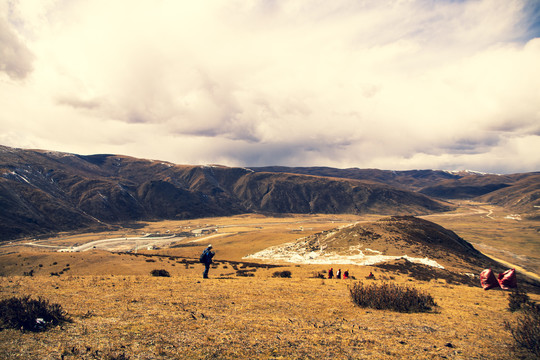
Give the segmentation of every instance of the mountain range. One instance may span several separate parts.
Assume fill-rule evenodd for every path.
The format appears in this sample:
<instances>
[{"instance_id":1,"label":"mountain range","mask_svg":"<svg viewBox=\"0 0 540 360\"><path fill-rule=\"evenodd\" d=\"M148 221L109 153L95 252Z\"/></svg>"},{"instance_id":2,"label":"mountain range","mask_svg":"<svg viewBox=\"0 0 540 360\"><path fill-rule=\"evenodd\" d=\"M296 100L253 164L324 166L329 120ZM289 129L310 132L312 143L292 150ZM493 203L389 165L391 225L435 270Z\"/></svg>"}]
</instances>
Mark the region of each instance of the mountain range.
<instances>
[{"instance_id":1,"label":"mountain range","mask_svg":"<svg viewBox=\"0 0 540 360\"><path fill-rule=\"evenodd\" d=\"M452 210L453 206L443 199L458 197L485 197L486 201L503 204L534 213L534 206L540 205L538 185L540 173L531 173L499 176L426 170L418 171L400 171L318 168L245 168L216 166L179 165L163 161L143 159L111 154L83 155L41 150L30 150L0 146L0 240L4 240L68 230L105 228L115 224L141 220L182 219L250 213L280 214L287 213L333 213L405 215L419 215Z\"/></svg>"},{"instance_id":2,"label":"mountain range","mask_svg":"<svg viewBox=\"0 0 540 360\"><path fill-rule=\"evenodd\" d=\"M361 169L355 168L341 169L325 167L292 167L270 166L268 167L251 167L255 171L278 172L363 180L386 184L395 188L417 192L433 198L444 199L471 199L503 206L510 210L524 214L532 218L540 219L537 214L540 207L540 172L534 172L511 174L490 174L471 171L416 170L399 171L372 169Z\"/></svg>"}]
</instances>

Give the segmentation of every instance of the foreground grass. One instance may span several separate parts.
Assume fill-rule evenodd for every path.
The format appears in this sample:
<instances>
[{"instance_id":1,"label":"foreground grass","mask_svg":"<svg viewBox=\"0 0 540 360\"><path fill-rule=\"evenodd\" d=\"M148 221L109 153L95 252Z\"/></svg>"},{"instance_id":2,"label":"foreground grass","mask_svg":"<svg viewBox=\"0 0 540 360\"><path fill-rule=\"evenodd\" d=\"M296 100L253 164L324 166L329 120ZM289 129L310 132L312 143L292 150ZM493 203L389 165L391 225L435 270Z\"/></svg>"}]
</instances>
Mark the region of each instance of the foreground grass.
<instances>
[{"instance_id":1,"label":"foreground grass","mask_svg":"<svg viewBox=\"0 0 540 360\"><path fill-rule=\"evenodd\" d=\"M0 331L0 359L141 359L238 358L331 359L364 358L368 359L403 358L437 359L444 358L479 359L507 359L512 357L510 350L511 336L504 328L504 321L513 319L513 314L508 311L507 293L500 291L485 292L479 288L447 285L444 281L412 282L408 278L396 276L393 281L414 286L431 294L440 306L434 313L405 314L382 310L361 309L353 304L348 289L354 281L314 279L309 276L311 269L292 268L292 279L272 278L270 271L250 278L234 277L202 281L197 272L168 278L143 275L32 277L9 276L0 278L0 299L23 295L40 296L61 305L75 321L42 333L33 333L10 330Z\"/></svg>"},{"instance_id":2,"label":"foreground grass","mask_svg":"<svg viewBox=\"0 0 540 360\"><path fill-rule=\"evenodd\" d=\"M362 309L353 304L349 290L355 280L324 280L313 277L324 269L320 266L287 264L274 269L243 264L242 256L345 223L352 219L319 217L271 219L241 216L236 218L204 219L197 222L161 222L148 224L146 228L133 230L134 234L186 230L214 225L226 226L218 231L235 234L211 239L217 251L218 264L210 271L211 280L202 282L202 266L184 259L196 259L208 242L203 238L196 245L160 250L161 254L180 258L150 257L94 251L79 253L57 253L43 248L14 244L0 248L0 300L28 295L60 305L74 321L41 333L22 332L10 329L0 331L0 359L229 359L238 358L261 359L444 359L510 359L515 357L511 350L513 339L503 322L516 320L516 314L508 311L508 293L494 290L485 292L481 288L450 284L442 279L430 280L429 276L418 280L377 267L349 266L351 274L366 284L394 283L414 287L432 296L438 307L427 313L398 313L387 310ZM116 234L90 234L47 240L43 244L69 246L89 240L120 236ZM478 215L436 218L461 224L471 237L480 235ZM490 218L481 218L482 231L490 235L498 229L488 231L494 220ZM151 271L164 268L172 277L153 277ZM273 277L274 272L291 271L291 278ZM371 271L375 272L375 280L363 279ZM518 236L519 232L513 228L507 235ZM540 301L539 295L530 295L534 301ZM531 248L531 257L539 253Z\"/></svg>"}]
</instances>

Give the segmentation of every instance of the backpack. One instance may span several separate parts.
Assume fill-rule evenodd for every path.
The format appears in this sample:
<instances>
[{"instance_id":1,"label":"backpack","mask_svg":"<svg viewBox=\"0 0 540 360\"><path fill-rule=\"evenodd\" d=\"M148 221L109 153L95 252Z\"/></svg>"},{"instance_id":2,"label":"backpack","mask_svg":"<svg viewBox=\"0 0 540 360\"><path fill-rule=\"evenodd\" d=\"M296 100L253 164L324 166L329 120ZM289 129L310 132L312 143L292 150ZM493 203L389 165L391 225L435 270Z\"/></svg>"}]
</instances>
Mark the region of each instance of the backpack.
<instances>
[{"instance_id":1,"label":"backpack","mask_svg":"<svg viewBox=\"0 0 540 360\"><path fill-rule=\"evenodd\" d=\"M206 249L205 249L200 256L199 261L201 263L206 263L208 253Z\"/></svg>"}]
</instances>

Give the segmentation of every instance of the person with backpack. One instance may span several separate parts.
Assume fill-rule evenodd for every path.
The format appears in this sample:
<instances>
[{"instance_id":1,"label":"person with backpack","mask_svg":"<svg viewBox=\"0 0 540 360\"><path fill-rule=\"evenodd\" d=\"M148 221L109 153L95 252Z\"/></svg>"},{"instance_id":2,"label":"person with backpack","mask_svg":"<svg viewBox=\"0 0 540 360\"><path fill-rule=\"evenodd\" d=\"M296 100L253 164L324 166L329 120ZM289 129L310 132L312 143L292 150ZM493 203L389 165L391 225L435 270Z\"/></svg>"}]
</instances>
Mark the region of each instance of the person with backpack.
<instances>
[{"instance_id":1,"label":"person with backpack","mask_svg":"<svg viewBox=\"0 0 540 360\"><path fill-rule=\"evenodd\" d=\"M328 271L328 278L331 279L335 276L334 275L333 268L329 268L331 269Z\"/></svg>"},{"instance_id":2,"label":"person with backpack","mask_svg":"<svg viewBox=\"0 0 540 360\"><path fill-rule=\"evenodd\" d=\"M211 251L213 247L212 247L211 243L203 252L200 257L200 262L204 264L205 265L205 269L203 273L203 278L206 279L208 278L208 274L210 266L212 263L212 258L214 257L215 253L216 252Z\"/></svg>"}]
</instances>

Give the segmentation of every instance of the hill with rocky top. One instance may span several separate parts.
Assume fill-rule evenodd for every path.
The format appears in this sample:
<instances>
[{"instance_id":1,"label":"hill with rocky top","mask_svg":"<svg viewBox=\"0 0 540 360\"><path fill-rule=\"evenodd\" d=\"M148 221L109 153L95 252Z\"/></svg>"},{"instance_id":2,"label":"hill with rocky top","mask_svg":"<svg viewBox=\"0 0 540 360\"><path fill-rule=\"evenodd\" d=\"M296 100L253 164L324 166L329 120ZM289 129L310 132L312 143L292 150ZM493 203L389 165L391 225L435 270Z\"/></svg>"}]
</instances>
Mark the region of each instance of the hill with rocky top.
<instances>
[{"instance_id":1,"label":"hill with rocky top","mask_svg":"<svg viewBox=\"0 0 540 360\"><path fill-rule=\"evenodd\" d=\"M390 216L371 222L361 222L345 227L322 232L300 239L295 242L280 246L276 246L251 255L248 258L306 263L337 264L348 264L369 265L403 259L409 262L427 265L435 268L455 270L475 274L487 267L500 268L498 264L475 249L471 244L460 237L452 231L432 222L411 216Z\"/></svg>"}]
</instances>

